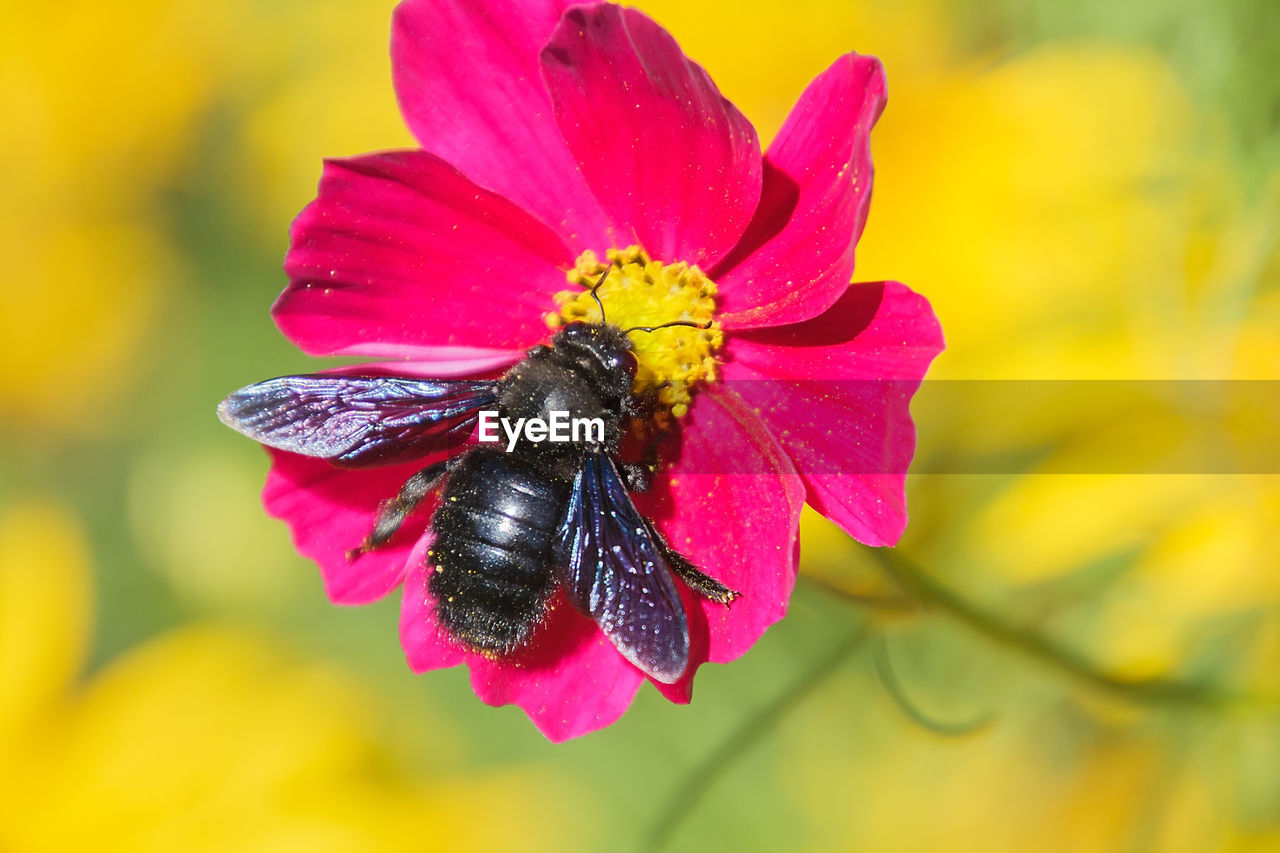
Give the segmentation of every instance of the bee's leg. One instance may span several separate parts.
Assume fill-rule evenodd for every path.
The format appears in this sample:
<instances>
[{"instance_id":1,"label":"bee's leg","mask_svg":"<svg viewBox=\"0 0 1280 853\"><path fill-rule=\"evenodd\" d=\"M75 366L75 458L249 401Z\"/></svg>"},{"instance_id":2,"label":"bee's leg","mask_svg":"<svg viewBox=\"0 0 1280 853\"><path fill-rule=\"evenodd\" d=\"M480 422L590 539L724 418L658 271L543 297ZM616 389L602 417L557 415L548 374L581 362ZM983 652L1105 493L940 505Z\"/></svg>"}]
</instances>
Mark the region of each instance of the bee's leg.
<instances>
[{"instance_id":1,"label":"bee's leg","mask_svg":"<svg viewBox=\"0 0 1280 853\"><path fill-rule=\"evenodd\" d=\"M647 492L657 471L659 463L660 447L666 435L666 430L660 430L649 442L642 460L637 463L621 462L619 467L624 483L629 491L640 493Z\"/></svg>"},{"instance_id":2,"label":"bee's leg","mask_svg":"<svg viewBox=\"0 0 1280 853\"><path fill-rule=\"evenodd\" d=\"M657 410L659 398L657 392L671 383L665 382L658 386L640 393L631 395L623 400L622 413L626 415L641 421L650 421Z\"/></svg>"},{"instance_id":3,"label":"bee's leg","mask_svg":"<svg viewBox=\"0 0 1280 853\"><path fill-rule=\"evenodd\" d=\"M693 591L710 600L727 606L741 594L707 575L699 569L683 555L673 548L656 529L651 521L645 521L655 542L661 550L670 567Z\"/></svg>"},{"instance_id":4,"label":"bee's leg","mask_svg":"<svg viewBox=\"0 0 1280 853\"><path fill-rule=\"evenodd\" d=\"M628 491L638 493L646 492L650 488L657 466L644 463L634 463L620 462L619 467L619 472Z\"/></svg>"},{"instance_id":5,"label":"bee's leg","mask_svg":"<svg viewBox=\"0 0 1280 853\"><path fill-rule=\"evenodd\" d=\"M618 469L622 475L622 482L626 484L627 492L648 492L653 482L654 474L658 474L658 456L662 448L663 439L667 437L667 429L659 429L649 441L639 462L619 462ZM645 394L651 404L658 401L657 394ZM640 403L642 407L649 403Z\"/></svg>"},{"instance_id":6,"label":"bee's leg","mask_svg":"<svg viewBox=\"0 0 1280 853\"><path fill-rule=\"evenodd\" d=\"M346 557L350 561L387 543L421 502L440 485L450 465L450 461L446 460L429 466L411 476L403 485L395 497L381 503L372 529L361 545L347 552Z\"/></svg>"}]
</instances>

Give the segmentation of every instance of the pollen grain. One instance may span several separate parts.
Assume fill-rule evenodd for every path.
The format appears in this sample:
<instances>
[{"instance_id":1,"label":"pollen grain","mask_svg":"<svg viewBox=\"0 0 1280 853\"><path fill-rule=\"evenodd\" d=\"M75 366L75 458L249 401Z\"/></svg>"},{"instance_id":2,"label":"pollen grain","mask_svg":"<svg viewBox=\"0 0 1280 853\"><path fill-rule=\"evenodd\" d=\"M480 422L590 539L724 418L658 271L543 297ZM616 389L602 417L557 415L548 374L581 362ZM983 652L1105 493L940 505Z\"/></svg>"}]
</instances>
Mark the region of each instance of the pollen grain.
<instances>
[{"instance_id":1,"label":"pollen grain","mask_svg":"<svg viewBox=\"0 0 1280 853\"><path fill-rule=\"evenodd\" d=\"M601 310L589 292L608 268L610 273L597 292L609 323L621 328L654 327L680 320L708 326L704 328L678 326L647 332L637 330L630 333L638 366L634 387L638 394L657 388L658 400L664 410L657 413L659 422L669 416L681 417L688 412L693 384L718 378L717 353L723 343L723 332L715 317L716 285L698 267L682 262L666 264L652 259L637 245L622 249L609 249L605 263L590 249L582 254L567 275L568 282L578 287L555 294L558 311L548 315L547 322L553 329L574 322L601 322Z\"/></svg>"}]
</instances>

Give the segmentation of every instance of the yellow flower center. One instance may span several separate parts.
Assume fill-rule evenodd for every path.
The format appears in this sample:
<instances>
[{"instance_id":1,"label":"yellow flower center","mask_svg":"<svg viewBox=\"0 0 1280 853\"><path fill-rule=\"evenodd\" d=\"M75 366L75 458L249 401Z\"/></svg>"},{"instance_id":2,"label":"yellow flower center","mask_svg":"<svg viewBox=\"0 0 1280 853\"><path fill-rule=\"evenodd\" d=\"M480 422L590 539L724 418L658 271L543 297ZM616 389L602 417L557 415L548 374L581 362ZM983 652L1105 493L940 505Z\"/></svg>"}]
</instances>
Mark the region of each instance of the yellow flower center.
<instances>
[{"instance_id":1,"label":"yellow flower center","mask_svg":"<svg viewBox=\"0 0 1280 853\"><path fill-rule=\"evenodd\" d=\"M656 417L662 423L668 414L679 418L688 412L691 385L718 377L718 364L715 354L723 344L723 330L714 322L716 286L698 267L682 262L667 264L652 260L638 245L621 250L609 249L606 264L592 251L583 252L567 275L568 281L579 288L557 293L554 298L560 310L547 316L548 325L553 328L574 322L602 322L601 311L590 291L607 269L610 273L597 291L608 322L621 328L654 327L680 320L709 326L705 328L677 326L647 332L638 330L630 332L638 367L633 389L640 394L656 388L662 410Z\"/></svg>"}]
</instances>

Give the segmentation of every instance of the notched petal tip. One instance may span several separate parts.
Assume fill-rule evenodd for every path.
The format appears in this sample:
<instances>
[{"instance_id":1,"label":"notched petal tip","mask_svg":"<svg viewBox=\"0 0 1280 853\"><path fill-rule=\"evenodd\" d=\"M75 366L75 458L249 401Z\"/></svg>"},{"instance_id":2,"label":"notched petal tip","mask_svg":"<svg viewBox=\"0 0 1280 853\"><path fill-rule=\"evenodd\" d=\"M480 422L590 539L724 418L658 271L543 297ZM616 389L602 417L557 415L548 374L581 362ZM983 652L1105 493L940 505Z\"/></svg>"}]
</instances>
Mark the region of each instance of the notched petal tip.
<instances>
[{"instance_id":1,"label":"notched petal tip","mask_svg":"<svg viewBox=\"0 0 1280 853\"><path fill-rule=\"evenodd\" d=\"M908 405L933 359L943 348L942 332L928 301L898 282L851 285L826 313L801 323L747 332L735 336L731 359L726 363L725 378L746 398L781 442L806 482L808 504L859 541L872 547L891 546L901 538L907 523L905 480L915 449L915 430Z\"/></svg>"},{"instance_id":2,"label":"notched petal tip","mask_svg":"<svg viewBox=\"0 0 1280 853\"><path fill-rule=\"evenodd\" d=\"M712 273L722 285L724 322L727 329L750 329L799 322L819 315L836 302L853 275L855 249L868 215L873 175L869 136L885 105L885 80L882 64L874 57L851 53L840 57L806 87L765 155L764 184L760 204L742 240Z\"/></svg>"},{"instance_id":3,"label":"notched petal tip","mask_svg":"<svg viewBox=\"0 0 1280 853\"><path fill-rule=\"evenodd\" d=\"M400 4L393 15L391 50L393 82L404 119L423 148L445 158L477 184L502 194L552 227L578 250L600 243L607 235L608 223L587 186L559 130L539 70L539 57L570 0L508 0L496 11L493 5L469 0L411 0ZM476 86L475 62L458 62L460 56L484 62L484 85Z\"/></svg>"},{"instance_id":4,"label":"notched petal tip","mask_svg":"<svg viewBox=\"0 0 1280 853\"><path fill-rule=\"evenodd\" d=\"M704 69L685 56L671 34L638 10L600 3L567 9L541 53L541 70L560 130L587 183L608 218L612 235L626 243L642 244L655 258L684 260L707 269L731 249L749 223L760 196L762 161L755 128L720 92Z\"/></svg>"}]
</instances>

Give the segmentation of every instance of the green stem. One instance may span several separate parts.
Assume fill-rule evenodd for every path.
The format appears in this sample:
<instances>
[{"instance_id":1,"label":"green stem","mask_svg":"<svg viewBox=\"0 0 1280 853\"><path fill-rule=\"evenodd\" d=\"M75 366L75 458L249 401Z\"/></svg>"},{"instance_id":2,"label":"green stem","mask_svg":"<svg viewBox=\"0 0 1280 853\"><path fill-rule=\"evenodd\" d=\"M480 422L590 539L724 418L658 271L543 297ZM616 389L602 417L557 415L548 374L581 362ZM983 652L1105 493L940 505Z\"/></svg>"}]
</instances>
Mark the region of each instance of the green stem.
<instances>
[{"instance_id":1,"label":"green stem","mask_svg":"<svg viewBox=\"0 0 1280 853\"><path fill-rule=\"evenodd\" d=\"M866 626L860 626L785 690L780 691L774 700L750 716L719 744L687 775L660 812L642 849L655 853L666 845L683 822L696 808L732 763L771 730L801 702L832 675L846 659L864 643L867 637Z\"/></svg>"},{"instance_id":2,"label":"green stem","mask_svg":"<svg viewBox=\"0 0 1280 853\"><path fill-rule=\"evenodd\" d=\"M892 580L923 607L932 608L944 613L983 637L1033 660L1047 665L1081 683L1127 700L1144 704L1166 704L1220 710L1251 706L1274 710L1280 706L1278 698L1249 696L1223 691L1208 685L1163 678L1134 679L1106 672L1083 655L1051 638L1020 626L967 599L903 556L885 549L869 549L870 554ZM823 582L822 588L843 595L838 589Z\"/></svg>"},{"instance_id":3,"label":"green stem","mask_svg":"<svg viewBox=\"0 0 1280 853\"><path fill-rule=\"evenodd\" d=\"M994 714L988 713L966 722L953 723L937 720L919 708L911 698L898 676L890 657L886 636L880 635L876 639L873 649L873 658L878 676L887 693L906 717L920 727L934 734L946 737L958 737L970 735L987 728L994 718Z\"/></svg>"}]
</instances>

